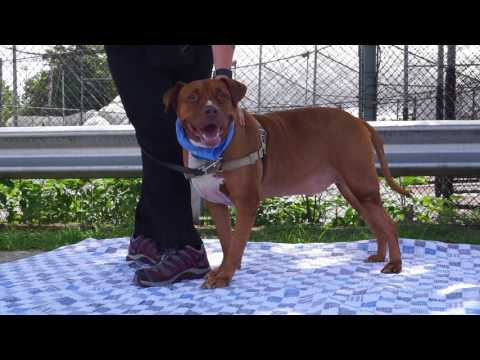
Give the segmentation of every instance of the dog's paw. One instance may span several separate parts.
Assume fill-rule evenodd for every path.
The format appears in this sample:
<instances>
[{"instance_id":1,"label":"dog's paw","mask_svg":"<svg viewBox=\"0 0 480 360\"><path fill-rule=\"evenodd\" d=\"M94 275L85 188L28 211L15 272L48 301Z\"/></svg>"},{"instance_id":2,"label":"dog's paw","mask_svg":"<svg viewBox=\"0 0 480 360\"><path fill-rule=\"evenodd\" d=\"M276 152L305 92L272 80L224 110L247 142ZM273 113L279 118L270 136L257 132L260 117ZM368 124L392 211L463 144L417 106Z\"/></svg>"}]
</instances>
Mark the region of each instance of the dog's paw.
<instances>
[{"instance_id":1,"label":"dog's paw","mask_svg":"<svg viewBox=\"0 0 480 360\"><path fill-rule=\"evenodd\" d=\"M370 256L364 261L367 262L373 263L378 262L384 262L385 260L385 256L381 257L383 256L375 255L371 255L373 256Z\"/></svg>"},{"instance_id":2,"label":"dog's paw","mask_svg":"<svg viewBox=\"0 0 480 360\"><path fill-rule=\"evenodd\" d=\"M206 279L207 278L208 280L208 278L217 276L217 275L221 270L221 266L220 266L216 268L207 273Z\"/></svg>"},{"instance_id":3,"label":"dog's paw","mask_svg":"<svg viewBox=\"0 0 480 360\"><path fill-rule=\"evenodd\" d=\"M397 274L401 272L402 268L402 262L400 261L394 261L396 262L391 262L387 263L381 271L382 273L389 274Z\"/></svg>"},{"instance_id":4,"label":"dog's paw","mask_svg":"<svg viewBox=\"0 0 480 360\"><path fill-rule=\"evenodd\" d=\"M230 283L231 280L233 276L228 274L224 272L218 271L215 275L211 274L212 272L209 273L205 281L202 285L201 288L208 289L220 288L227 287Z\"/></svg>"}]
</instances>

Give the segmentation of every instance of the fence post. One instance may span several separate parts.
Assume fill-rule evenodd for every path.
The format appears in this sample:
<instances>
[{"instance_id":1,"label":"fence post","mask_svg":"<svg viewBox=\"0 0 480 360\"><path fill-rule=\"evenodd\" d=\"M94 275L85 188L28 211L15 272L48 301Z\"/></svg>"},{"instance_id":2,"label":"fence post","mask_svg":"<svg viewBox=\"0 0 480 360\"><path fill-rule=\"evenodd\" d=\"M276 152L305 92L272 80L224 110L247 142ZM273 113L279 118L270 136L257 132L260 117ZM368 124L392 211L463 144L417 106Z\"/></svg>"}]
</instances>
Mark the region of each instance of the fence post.
<instances>
[{"instance_id":1,"label":"fence post","mask_svg":"<svg viewBox=\"0 0 480 360\"><path fill-rule=\"evenodd\" d=\"M318 56L317 53L318 45L315 45L314 50L314 56L313 75L313 96L312 105L315 106L316 104L316 96L317 78L317 60Z\"/></svg>"},{"instance_id":2,"label":"fence post","mask_svg":"<svg viewBox=\"0 0 480 360\"><path fill-rule=\"evenodd\" d=\"M2 121L3 105L2 101L3 87L3 60L4 59L0 58L0 126L3 126Z\"/></svg>"},{"instance_id":3,"label":"fence post","mask_svg":"<svg viewBox=\"0 0 480 360\"><path fill-rule=\"evenodd\" d=\"M444 49L443 45L438 45L437 66L437 76L436 99L436 120L444 120Z\"/></svg>"},{"instance_id":4,"label":"fence post","mask_svg":"<svg viewBox=\"0 0 480 360\"><path fill-rule=\"evenodd\" d=\"M81 51L80 54L80 125L83 125L84 121L84 62L83 51ZM82 47L81 50L83 50Z\"/></svg>"},{"instance_id":5,"label":"fence post","mask_svg":"<svg viewBox=\"0 0 480 360\"><path fill-rule=\"evenodd\" d=\"M456 120L456 49L456 45L447 45L447 65L445 77L445 118L448 120ZM449 176L439 176L435 178L435 195L438 197L442 196L446 198L450 197L454 192L453 182L454 178Z\"/></svg>"},{"instance_id":6,"label":"fence post","mask_svg":"<svg viewBox=\"0 0 480 360\"><path fill-rule=\"evenodd\" d=\"M447 120L456 120L456 45L447 45L447 63L445 83L445 92L446 90L445 99L445 116Z\"/></svg>"},{"instance_id":7,"label":"fence post","mask_svg":"<svg viewBox=\"0 0 480 360\"><path fill-rule=\"evenodd\" d=\"M64 66L62 63L61 67L62 75L62 114L63 124L65 127L65 96L64 71Z\"/></svg>"},{"instance_id":8,"label":"fence post","mask_svg":"<svg viewBox=\"0 0 480 360\"><path fill-rule=\"evenodd\" d=\"M416 95L413 100L413 111L412 120L416 120L417 118L417 100Z\"/></svg>"},{"instance_id":9,"label":"fence post","mask_svg":"<svg viewBox=\"0 0 480 360\"><path fill-rule=\"evenodd\" d=\"M368 45L360 45L360 72L359 76L360 98L360 117L366 121L376 121L377 103L377 50L376 46Z\"/></svg>"},{"instance_id":10,"label":"fence post","mask_svg":"<svg viewBox=\"0 0 480 360\"><path fill-rule=\"evenodd\" d=\"M16 45L12 45L12 51L13 79L12 99L13 115L13 124L16 128L18 125L18 113L17 92L17 66L16 49Z\"/></svg>"},{"instance_id":11,"label":"fence post","mask_svg":"<svg viewBox=\"0 0 480 360\"><path fill-rule=\"evenodd\" d=\"M472 91L472 101L471 118L473 120L475 120L476 116L476 103L475 99L476 95L476 91L474 88Z\"/></svg>"},{"instance_id":12,"label":"fence post","mask_svg":"<svg viewBox=\"0 0 480 360\"><path fill-rule=\"evenodd\" d=\"M408 100L409 94L408 96L409 75L409 68L408 70L409 60L408 45L404 45L404 84L403 95L404 99L403 106L403 120L408 120L409 115L408 112Z\"/></svg>"},{"instance_id":13,"label":"fence post","mask_svg":"<svg viewBox=\"0 0 480 360\"><path fill-rule=\"evenodd\" d=\"M262 55L263 45L260 45L259 48L259 61L258 80L258 92L257 97L258 95L257 102L257 111L260 112L261 106L261 89L262 69Z\"/></svg>"},{"instance_id":14,"label":"fence post","mask_svg":"<svg viewBox=\"0 0 480 360\"><path fill-rule=\"evenodd\" d=\"M307 106L308 102L308 83L309 65L309 56L310 54L307 50L306 55L303 56L306 57L306 71L305 88L305 106Z\"/></svg>"}]
</instances>

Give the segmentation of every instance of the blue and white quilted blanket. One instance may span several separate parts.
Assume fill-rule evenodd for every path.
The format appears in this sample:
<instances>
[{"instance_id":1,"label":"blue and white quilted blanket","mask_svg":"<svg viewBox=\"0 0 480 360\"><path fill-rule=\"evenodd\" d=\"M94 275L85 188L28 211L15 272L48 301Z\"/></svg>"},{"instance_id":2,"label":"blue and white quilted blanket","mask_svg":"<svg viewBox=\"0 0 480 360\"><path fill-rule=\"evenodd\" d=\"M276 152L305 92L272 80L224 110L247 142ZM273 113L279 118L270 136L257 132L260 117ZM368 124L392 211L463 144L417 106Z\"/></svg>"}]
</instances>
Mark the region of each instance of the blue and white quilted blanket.
<instances>
[{"instance_id":1,"label":"blue and white quilted blanket","mask_svg":"<svg viewBox=\"0 0 480 360\"><path fill-rule=\"evenodd\" d=\"M101 240L87 239L77 244L9 263L0 264L0 314L391 314L480 314L480 246L407 239L399 240L403 256L403 273L395 275L380 274L383 263L365 263L364 259L377 248L374 240L337 243L289 244L249 242L242 265L228 288L211 290L199 288L203 280L186 281L165 287L139 288L132 283L133 274L138 266L125 261L128 243L128 238ZM221 249L218 240L205 240L211 266L218 266L221 260Z\"/></svg>"}]
</instances>

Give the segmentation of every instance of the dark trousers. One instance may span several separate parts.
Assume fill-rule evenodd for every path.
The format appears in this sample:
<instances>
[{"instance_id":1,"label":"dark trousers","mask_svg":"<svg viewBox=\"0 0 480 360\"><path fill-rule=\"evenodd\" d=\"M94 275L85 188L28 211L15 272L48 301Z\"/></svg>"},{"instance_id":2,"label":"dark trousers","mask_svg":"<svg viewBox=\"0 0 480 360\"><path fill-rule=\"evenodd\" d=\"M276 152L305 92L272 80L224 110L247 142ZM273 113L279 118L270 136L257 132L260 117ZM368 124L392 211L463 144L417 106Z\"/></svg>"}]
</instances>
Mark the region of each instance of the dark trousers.
<instances>
[{"instance_id":1,"label":"dark trousers","mask_svg":"<svg viewBox=\"0 0 480 360\"><path fill-rule=\"evenodd\" d=\"M106 45L105 48L111 73L128 117L136 131L136 137L140 147L161 161L178 164L182 163L181 149L176 139L175 128L176 112L165 112L162 98L165 92L179 81L188 82L195 80L210 78L213 64L212 54L210 46L167 46L114 46ZM177 249L189 245L198 248L202 242L193 224L189 184L181 173L163 167L142 152L143 175L140 199L136 209L134 236L143 235L154 240L159 250L173 248Z\"/></svg>"}]
</instances>

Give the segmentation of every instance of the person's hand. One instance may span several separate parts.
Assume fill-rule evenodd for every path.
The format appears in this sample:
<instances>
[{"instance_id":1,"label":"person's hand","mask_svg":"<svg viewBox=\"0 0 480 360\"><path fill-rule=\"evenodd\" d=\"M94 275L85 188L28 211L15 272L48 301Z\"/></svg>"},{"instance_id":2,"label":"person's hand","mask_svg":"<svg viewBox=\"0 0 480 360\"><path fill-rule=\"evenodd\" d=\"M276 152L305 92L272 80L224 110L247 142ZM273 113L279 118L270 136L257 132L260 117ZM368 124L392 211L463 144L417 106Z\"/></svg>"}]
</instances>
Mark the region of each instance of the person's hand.
<instances>
[{"instance_id":1,"label":"person's hand","mask_svg":"<svg viewBox=\"0 0 480 360\"><path fill-rule=\"evenodd\" d=\"M238 104L236 110L237 111L237 115L235 118L240 126L245 126L245 115L243 110L238 107ZM216 78L214 79L219 79L224 78L229 79L229 77L225 75L219 75L214 77Z\"/></svg>"},{"instance_id":2,"label":"person's hand","mask_svg":"<svg viewBox=\"0 0 480 360\"><path fill-rule=\"evenodd\" d=\"M245 114L244 110L240 108L237 105L237 116L238 124L243 127L244 125L245 127Z\"/></svg>"}]
</instances>

